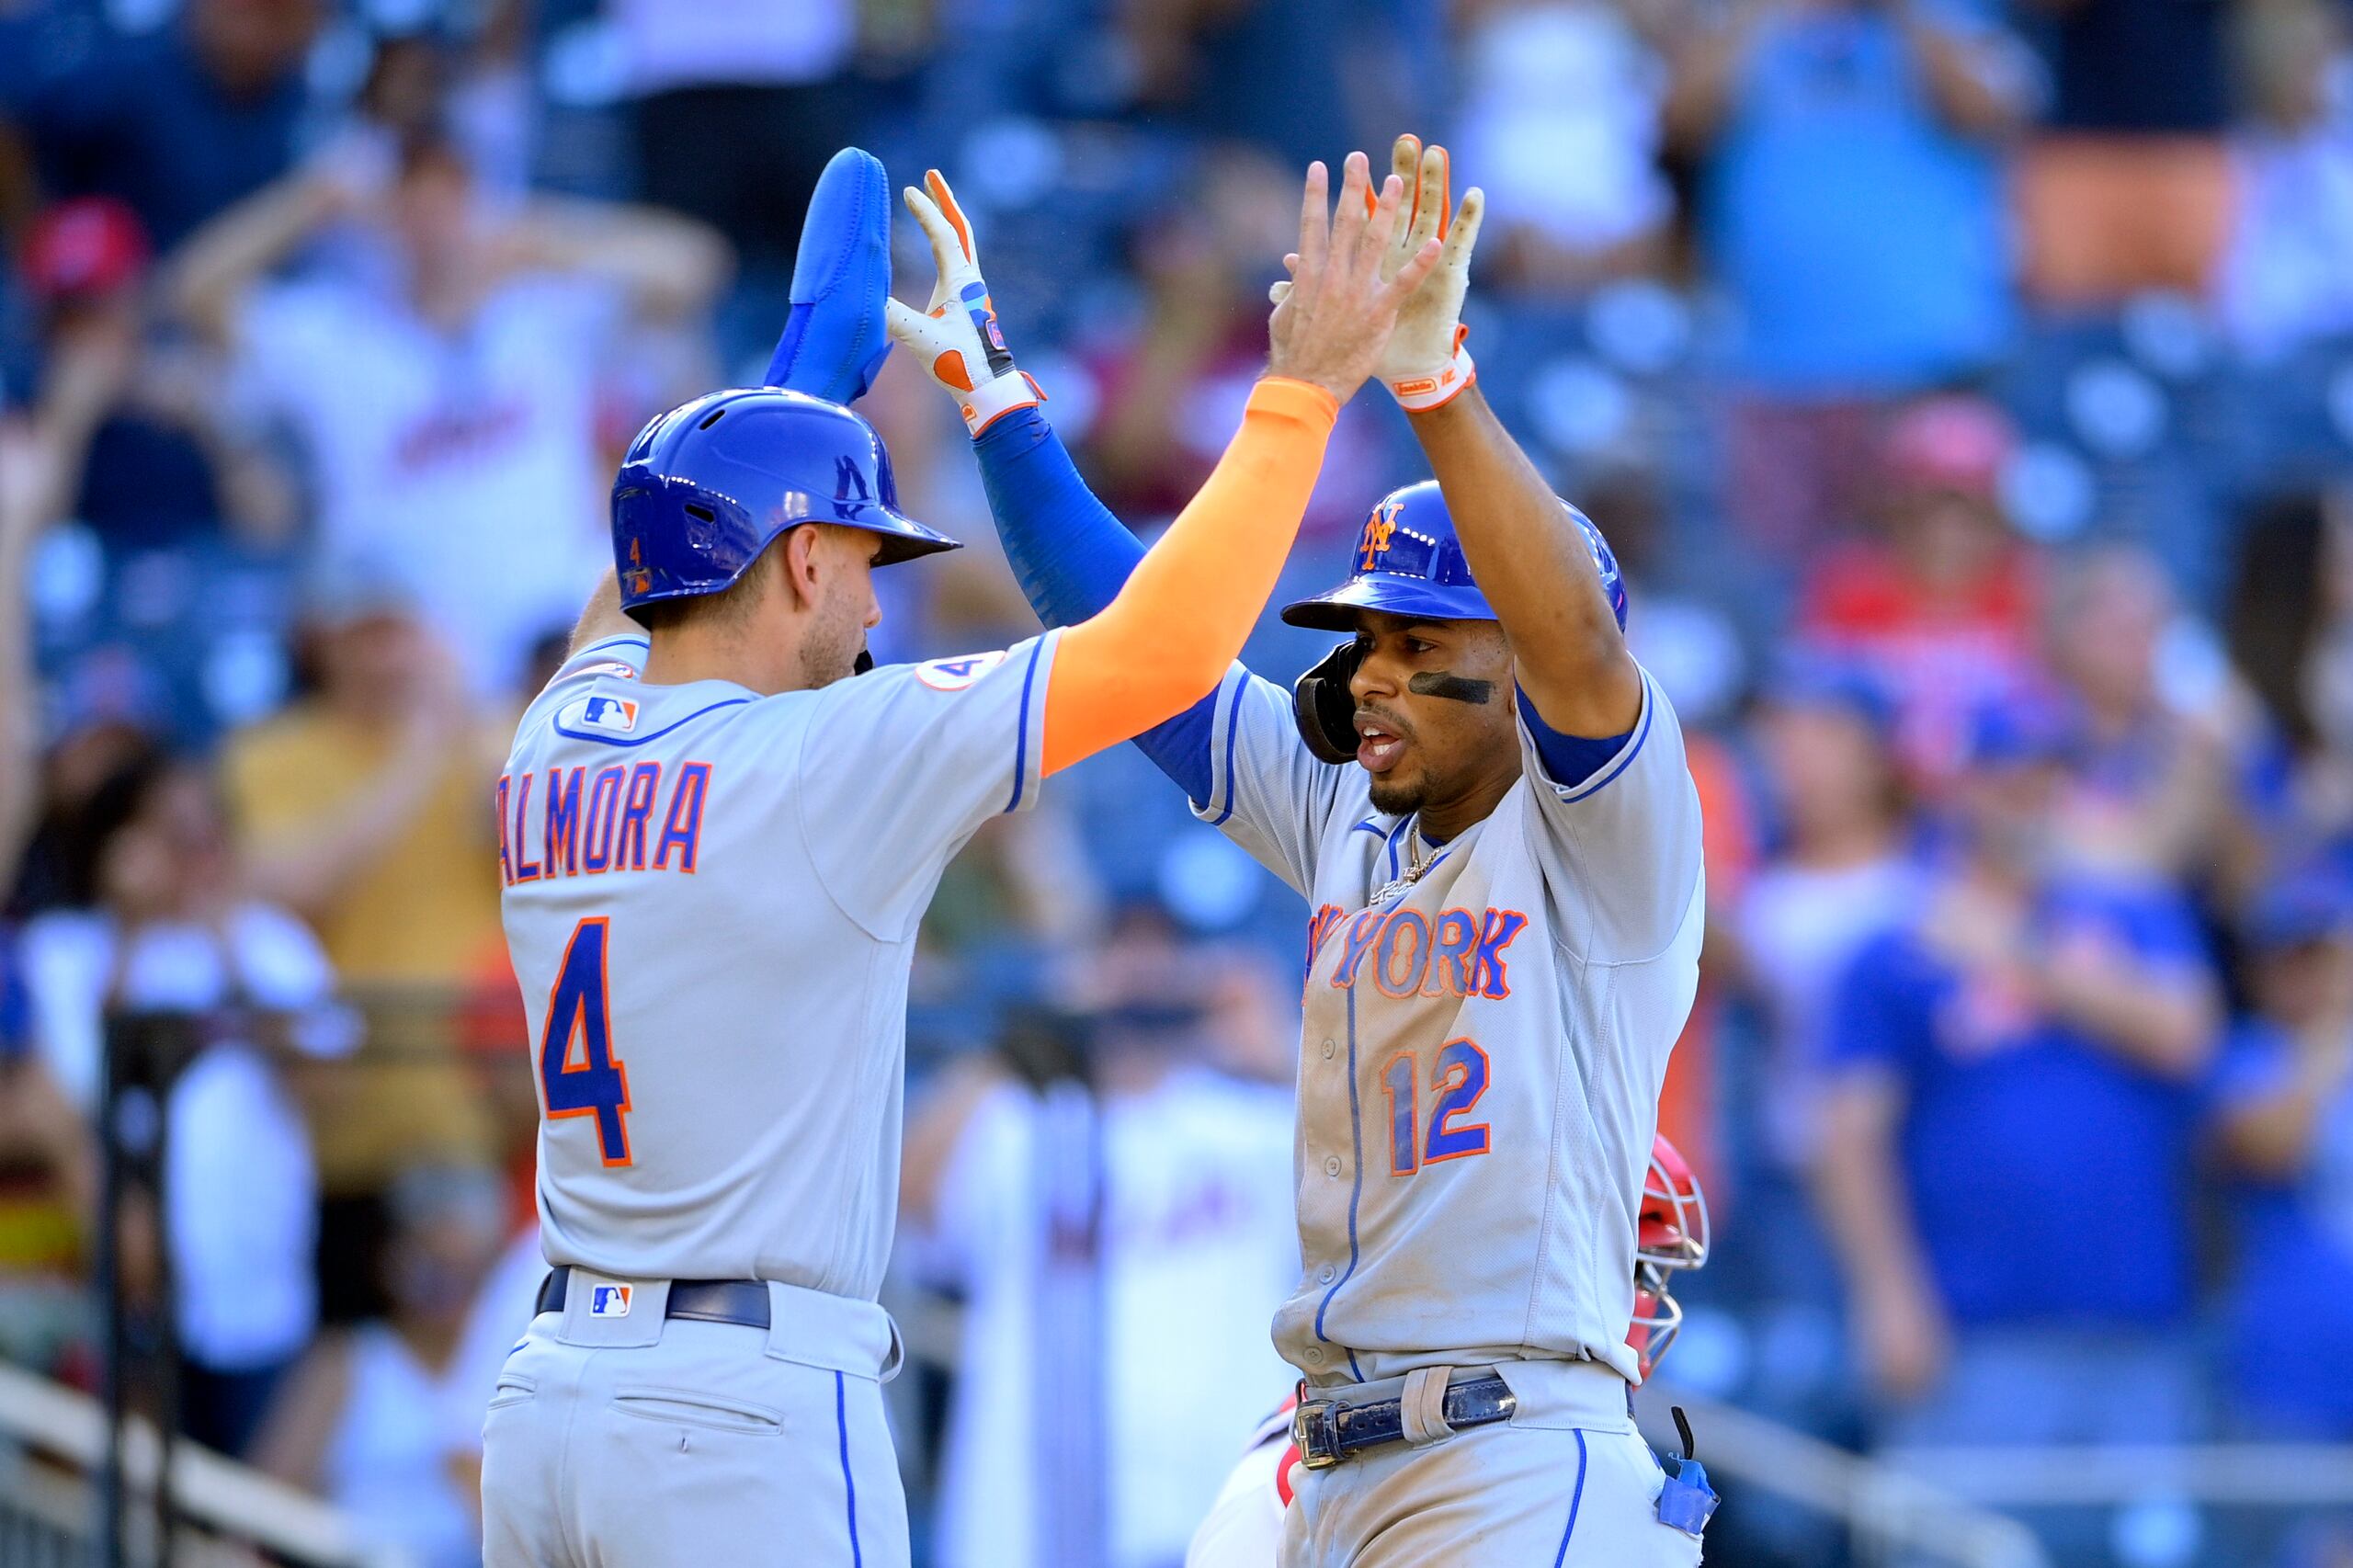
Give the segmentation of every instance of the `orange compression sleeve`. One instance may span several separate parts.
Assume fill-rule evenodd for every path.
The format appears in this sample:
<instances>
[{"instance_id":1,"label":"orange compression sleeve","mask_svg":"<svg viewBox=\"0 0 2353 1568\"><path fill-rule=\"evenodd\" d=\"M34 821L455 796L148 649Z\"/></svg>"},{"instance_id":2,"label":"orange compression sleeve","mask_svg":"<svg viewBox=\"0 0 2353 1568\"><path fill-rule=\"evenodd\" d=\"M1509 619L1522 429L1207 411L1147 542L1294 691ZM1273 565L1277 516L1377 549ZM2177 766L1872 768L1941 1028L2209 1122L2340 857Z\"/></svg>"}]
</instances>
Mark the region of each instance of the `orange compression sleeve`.
<instances>
[{"instance_id":1,"label":"orange compression sleeve","mask_svg":"<svg viewBox=\"0 0 2353 1568\"><path fill-rule=\"evenodd\" d=\"M1264 608L1294 541L1340 404L1324 389L1285 379L1267 378L1253 389L1241 426L1203 486L1100 613L1063 631L1052 663L1044 717L1042 767L1050 775L1169 720L1216 689Z\"/></svg>"}]
</instances>

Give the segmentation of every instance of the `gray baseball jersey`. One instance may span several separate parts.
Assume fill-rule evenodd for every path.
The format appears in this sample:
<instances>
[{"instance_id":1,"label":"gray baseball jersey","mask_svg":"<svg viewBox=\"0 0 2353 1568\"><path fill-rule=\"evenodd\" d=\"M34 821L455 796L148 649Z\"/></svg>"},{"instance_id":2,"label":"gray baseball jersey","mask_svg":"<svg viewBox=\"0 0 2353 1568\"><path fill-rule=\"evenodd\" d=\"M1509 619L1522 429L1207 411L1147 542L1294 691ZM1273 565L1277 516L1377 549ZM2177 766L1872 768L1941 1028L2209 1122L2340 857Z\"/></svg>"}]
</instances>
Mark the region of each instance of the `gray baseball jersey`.
<instances>
[{"instance_id":1,"label":"gray baseball jersey","mask_svg":"<svg viewBox=\"0 0 2353 1568\"><path fill-rule=\"evenodd\" d=\"M525 713L497 791L505 929L529 1017L542 1096L538 1199L548 1260L629 1278L764 1278L870 1301L881 1282L894 1224L900 1162L905 1001L917 925L947 862L989 816L1032 803L1039 793L1043 713L1056 633L1008 650L881 669L820 688L764 698L722 680L650 687L637 679L648 644L628 636L584 648Z\"/></svg>"},{"instance_id":2,"label":"gray baseball jersey","mask_svg":"<svg viewBox=\"0 0 2353 1568\"><path fill-rule=\"evenodd\" d=\"M1295 1163L1304 1278L1274 1323L1284 1358L1318 1381L1378 1380L1426 1366L1562 1355L1601 1359L1634 1381L1637 1359L1625 1344L1640 1195L1665 1064L1695 995L1704 898L1699 810L1674 711L1647 674L1642 719L1617 756L1574 787L1552 783L1523 722L1522 777L1486 820L1428 852L1414 879L1415 824L1373 811L1363 768L1319 763L1298 735L1290 694L1234 666L1218 695L1211 743L1212 793L1194 809L1310 900Z\"/></svg>"}]
</instances>

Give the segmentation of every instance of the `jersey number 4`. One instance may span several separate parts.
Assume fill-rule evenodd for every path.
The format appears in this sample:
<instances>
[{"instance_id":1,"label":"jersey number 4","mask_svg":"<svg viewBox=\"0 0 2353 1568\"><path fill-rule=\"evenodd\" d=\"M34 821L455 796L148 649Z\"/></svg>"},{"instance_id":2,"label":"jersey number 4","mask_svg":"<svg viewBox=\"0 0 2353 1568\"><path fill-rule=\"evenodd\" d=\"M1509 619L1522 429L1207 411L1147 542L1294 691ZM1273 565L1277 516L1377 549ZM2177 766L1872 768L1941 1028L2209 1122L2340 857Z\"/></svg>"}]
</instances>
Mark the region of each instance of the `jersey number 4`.
<instances>
[{"instance_id":1,"label":"jersey number 4","mask_svg":"<svg viewBox=\"0 0 2353 1568\"><path fill-rule=\"evenodd\" d=\"M1448 1042L1438 1053L1432 1070L1433 1104L1425 1133L1418 1110L1418 1058L1413 1051L1399 1052L1383 1069L1382 1085L1388 1101L1392 1176L1412 1176L1424 1165L1488 1153L1491 1134L1487 1123L1461 1123L1458 1119L1472 1108L1488 1085L1489 1063L1484 1051L1467 1037Z\"/></svg>"},{"instance_id":2,"label":"jersey number 4","mask_svg":"<svg viewBox=\"0 0 2353 1568\"><path fill-rule=\"evenodd\" d=\"M608 919L598 915L579 920L570 939L551 994L538 1058L546 1114L551 1120L581 1116L595 1117L601 1157L606 1167L627 1166L632 1163L625 1122L630 1105L626 1069L612 1049L608 968Z\"/></svg>"}]
</instances>

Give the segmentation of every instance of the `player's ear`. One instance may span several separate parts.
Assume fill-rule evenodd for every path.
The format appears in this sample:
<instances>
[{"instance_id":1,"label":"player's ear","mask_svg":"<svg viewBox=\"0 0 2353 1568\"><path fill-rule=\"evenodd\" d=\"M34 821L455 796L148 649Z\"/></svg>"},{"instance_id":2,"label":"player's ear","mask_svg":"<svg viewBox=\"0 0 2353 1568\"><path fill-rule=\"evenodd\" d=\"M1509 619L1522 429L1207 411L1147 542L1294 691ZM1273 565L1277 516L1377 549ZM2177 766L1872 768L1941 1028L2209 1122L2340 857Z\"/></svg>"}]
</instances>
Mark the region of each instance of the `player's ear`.
<instances>
[{"instance_id":1,"label":"player's ear","mask_svg":"<svg viewBox=\"0 0 2353 1568\"><path fill-rule=\"evenodd\" d=\"M824 569L819 558L825 530L820 526L805 525L790 528L782 538L776 551L778 575L783 579L783 588L796 608L812 608L818 601L819 580Z\"/></svg>"}]
</instances>

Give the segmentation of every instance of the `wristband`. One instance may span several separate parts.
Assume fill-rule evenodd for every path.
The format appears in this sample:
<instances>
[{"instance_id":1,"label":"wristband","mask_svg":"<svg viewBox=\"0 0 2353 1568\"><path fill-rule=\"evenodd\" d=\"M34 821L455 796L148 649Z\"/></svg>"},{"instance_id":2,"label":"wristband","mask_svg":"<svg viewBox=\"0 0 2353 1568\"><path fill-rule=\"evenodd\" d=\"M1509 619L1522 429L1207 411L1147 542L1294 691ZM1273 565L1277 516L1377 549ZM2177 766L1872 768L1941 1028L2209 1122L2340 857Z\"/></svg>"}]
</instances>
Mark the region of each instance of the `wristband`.
<instances>
[{"instance_id":1,"label":"wristband","mask_svg":"<svg viewBox=\"0 0 2353 1568\"><path fill-rule=\"evenodd\" d=\"M976 437L1003 415L1023 408L1034 407L1047 400L1045 394L1029 372L1014 369L995 377L967 392L958 393L958 406L971 435Z\"/></svg>"},{"instance_id":2,"label":"wristband","mask_svg":"<svg viewBox=\"0 0 2353 1568\"><path fill-rule=\"evenodd\" d=\"M1430 412L1449 403L1475 381L1475 365L1465 346L1465 334L1458 330L1454 349L1449 362L1434 373L1390 381L1385 383L1402 409L1409 413Z\"/></svg>"}]
</instances>

